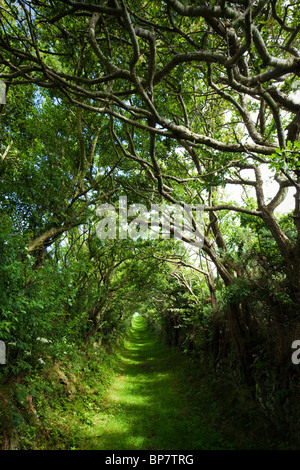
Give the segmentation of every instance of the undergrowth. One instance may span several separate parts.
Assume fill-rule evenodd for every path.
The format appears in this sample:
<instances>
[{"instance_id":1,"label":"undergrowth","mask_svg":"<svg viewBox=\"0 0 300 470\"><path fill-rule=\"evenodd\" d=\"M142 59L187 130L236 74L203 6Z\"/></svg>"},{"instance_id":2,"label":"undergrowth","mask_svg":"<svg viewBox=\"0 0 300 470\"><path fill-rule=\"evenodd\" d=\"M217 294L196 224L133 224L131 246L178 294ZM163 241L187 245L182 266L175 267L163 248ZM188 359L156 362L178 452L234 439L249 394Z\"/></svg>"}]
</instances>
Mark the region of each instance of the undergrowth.
<instances>
[{"instance_id":1,"label":"undergrowth","mask_svg":"<svg viewBox=\"0 0 300 470\"><path fill-rule=\"evenodd\" d=\"M12 377L0 386L0 445L3 450L13 449L32 450L54 449L72 449L76 427L82 423L88 424L90 413L99 406L103 393L115 376L116 356L116 350L122 346L118 343L105 349L95 343L90 345L86 351L73 350L73 354L53 363L49 362L27 375L16 377Z\"/></svg>"}]
</instances>

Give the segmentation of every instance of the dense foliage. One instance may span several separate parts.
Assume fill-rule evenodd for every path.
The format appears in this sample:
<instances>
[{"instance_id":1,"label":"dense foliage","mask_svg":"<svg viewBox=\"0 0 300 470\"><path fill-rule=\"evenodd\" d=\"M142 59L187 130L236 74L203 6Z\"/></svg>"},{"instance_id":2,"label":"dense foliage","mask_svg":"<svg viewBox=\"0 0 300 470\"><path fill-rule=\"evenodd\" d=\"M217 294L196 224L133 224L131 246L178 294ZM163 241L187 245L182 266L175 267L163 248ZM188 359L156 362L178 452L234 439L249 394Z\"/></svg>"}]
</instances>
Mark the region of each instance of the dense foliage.
<instances>
[{"instance_id":1,"label":"dense foliage","mask_svg":"<svg viewBox=\"0 0 300 470\"><path fill-rule=\"evenodd\" d=\"M14 2L3 0L0 6L0 79L6 86L6 101L0 105L1 136L0 145L0 202L1 338L7 346L7 364L1 366L1 382L16 381L66 357L73 358L93 344L108 347L124 332L133 313L138 310L164 339L218 374L230 376L237 385L245 383L268 418L277 428L286 430L293 445L299 445L299 366L291 362L292 342L300 339L300 182L299 149L300 111L298 88L300 71L299 40L299 4L276 0L191 2L175 0L151 2L124 1L22 0ZM148 236L100 239L97 233L101 203L118 209L120 196L126 196L128 204L189 204L192 209L204 205L202 225L194 218L191 227L202 232L203 246L194 246L191 232L181 241L172 238L155 240ZM292 201L285 211L280 210L287 199ZM267 183L272 187L271 196L266 190Z\"/></svg>"}]
</instances>

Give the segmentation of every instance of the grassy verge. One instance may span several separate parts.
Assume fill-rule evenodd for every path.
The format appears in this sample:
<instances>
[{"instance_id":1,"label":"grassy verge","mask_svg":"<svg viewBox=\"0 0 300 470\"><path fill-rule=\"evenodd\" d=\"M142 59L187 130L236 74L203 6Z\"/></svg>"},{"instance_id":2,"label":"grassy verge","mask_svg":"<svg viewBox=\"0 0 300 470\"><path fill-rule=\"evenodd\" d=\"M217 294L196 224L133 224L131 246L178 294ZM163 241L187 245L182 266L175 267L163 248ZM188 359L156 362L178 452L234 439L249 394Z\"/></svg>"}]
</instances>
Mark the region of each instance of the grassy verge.
<instances>
[{"instance_id":1,"label":"grassy verge","mask_svg":"<svg viewBox=\"0 0 300 470\"><path fill-rule=\"evenodd\" d=\"M49 360L48 364L27 375L12 378L0 386L0 450L66 450L74 448L77 433L82 427L89 426L92 416L99 411L99 404L105 391L113 380L115 376L116 358L114 350L110 352L92 343L84 352L75 348L70 353L54 363Z\"/></svg>"}]
</instances>

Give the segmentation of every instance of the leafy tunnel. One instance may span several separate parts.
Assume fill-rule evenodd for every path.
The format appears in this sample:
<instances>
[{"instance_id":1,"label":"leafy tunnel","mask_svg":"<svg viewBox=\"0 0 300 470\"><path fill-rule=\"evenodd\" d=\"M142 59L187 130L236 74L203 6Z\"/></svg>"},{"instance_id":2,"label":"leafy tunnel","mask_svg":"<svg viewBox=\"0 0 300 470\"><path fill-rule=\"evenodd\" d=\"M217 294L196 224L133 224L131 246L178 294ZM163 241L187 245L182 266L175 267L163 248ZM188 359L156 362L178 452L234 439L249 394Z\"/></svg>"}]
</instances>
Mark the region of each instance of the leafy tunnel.
<instances>
[{"instance_id":1,"label":"leafy tunnel","mask_svg":"<svg viewBox=\"0 0 300 470\"><path fill-rule=\"evenodd\" d=\"M71 0L1 0L0 5L0 363L0 440L2 449L69 448L106 446L230 448L255 447L299 449L300 297L300 191L299 10L297 2L288 4L282 0L250 0L198 2L173 0L146 1L128 0L75 1ZM93 429L102 434L106 393L112 393L106 405L116 429L96 443Z\"/></svg>"}]
</instances>

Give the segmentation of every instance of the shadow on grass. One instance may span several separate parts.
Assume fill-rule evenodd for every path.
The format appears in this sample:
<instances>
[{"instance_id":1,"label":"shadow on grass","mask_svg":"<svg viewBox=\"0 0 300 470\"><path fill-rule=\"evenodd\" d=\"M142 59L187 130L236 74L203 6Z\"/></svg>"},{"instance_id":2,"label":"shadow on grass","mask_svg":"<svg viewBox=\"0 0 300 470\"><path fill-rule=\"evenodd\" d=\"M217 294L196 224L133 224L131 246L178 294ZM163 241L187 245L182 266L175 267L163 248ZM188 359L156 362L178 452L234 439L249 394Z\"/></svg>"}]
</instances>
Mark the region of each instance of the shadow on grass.
<instances>
[{"instance_id":1,"label":"shadow on grass","mask_svg":"<svg viewBox=\"0 0 300 470\"><path fill-rule=\"evenodd\" d=\"M99 414L95 417L91 426L77 436L79 448L105 450L184 450L207 449L228 449L232 447L224 441L217 431L209 427L202 421L200 408L196 409L192 399L188 396L186 388L185 364L180 359L179 355L174 353L157 341L145 325L142 318L137 317L133 323L133 327L120 355L120 374L114 382L106 396Z\"/></svg>"}]
</instances>

